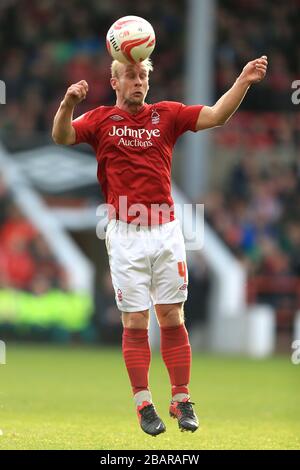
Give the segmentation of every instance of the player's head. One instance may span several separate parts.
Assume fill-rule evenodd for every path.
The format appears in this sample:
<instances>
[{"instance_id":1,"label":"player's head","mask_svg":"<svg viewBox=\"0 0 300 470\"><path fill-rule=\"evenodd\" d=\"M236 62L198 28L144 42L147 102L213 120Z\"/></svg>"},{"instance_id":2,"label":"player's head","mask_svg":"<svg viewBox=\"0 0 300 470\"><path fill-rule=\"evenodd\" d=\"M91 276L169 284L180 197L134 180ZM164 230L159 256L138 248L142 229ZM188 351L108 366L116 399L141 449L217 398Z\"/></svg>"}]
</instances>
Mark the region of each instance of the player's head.
<instances>
[{"instance_id":1,"label":"player's head","mask_svg":"<svg viewBox=\"0 0 300 470\"><path fill-rule=\"evenodd\" d=\"M153 66L149 58L144 61L136 64L124 64L114 60L111 66L111 86L115 91L118 99L129 105L136 105L143 104L149 89L149 72L153 70Z\"/></svg>"}]
</instances>

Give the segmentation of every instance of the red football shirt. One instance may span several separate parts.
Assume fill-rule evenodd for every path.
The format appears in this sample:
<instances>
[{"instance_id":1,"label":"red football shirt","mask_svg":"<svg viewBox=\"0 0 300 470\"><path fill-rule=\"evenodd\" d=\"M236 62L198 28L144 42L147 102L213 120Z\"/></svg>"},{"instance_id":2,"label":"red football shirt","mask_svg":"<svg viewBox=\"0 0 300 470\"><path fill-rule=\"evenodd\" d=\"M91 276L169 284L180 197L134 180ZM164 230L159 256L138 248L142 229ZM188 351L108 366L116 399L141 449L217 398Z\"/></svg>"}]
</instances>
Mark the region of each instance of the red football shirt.
<instances>
[{"instance_id":1,"label":"red football shirt","mask_svg":"<svg viewBox=\"0 0 300 470\"><path fill-rule=\"evenodd\" d=\"M200 105L188 106L175 102L165 101L153 104L144 104L138 113L132 115L116 106L101 106L86 113L76 119L72 123L76 133L76 144L86 142L94 148L98 164L97 176L107 203L114 207L116 218L130 222L135 220L143 225L160 223L164 223L174 219L173 202L171 195L171 165L173 148L178 137L188 130L196 132L196 124L200 111L204 107Z\"/></svg>"}]
</instances>

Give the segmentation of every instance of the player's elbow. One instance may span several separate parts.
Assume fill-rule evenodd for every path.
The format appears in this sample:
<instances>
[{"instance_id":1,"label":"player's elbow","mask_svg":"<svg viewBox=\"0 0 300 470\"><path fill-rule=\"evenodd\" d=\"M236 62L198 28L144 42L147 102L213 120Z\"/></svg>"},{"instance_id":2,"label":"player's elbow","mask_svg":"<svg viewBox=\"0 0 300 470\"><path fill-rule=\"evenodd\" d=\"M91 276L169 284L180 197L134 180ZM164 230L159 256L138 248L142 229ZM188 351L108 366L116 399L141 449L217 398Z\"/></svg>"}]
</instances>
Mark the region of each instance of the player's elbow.
<instances>
[{"instance_id":1,"label":"player's elbow","mask_svg":"<svg viewBox=\"0 0 300 470\"><path fill-rule=\"evenodd\" d=\"M52 132L52 140L53 140L55 144L61 145L62 143L62 142L58 135L54 132Z\"/></svg>"},{"instance_id":2,"label":"player's elbow","mask_svg":"<svg viewBox=\"0 0 300 470\"><path fill-rule=\"evenodd\" d=\"M52 138L55 144L60 145L69 145L69 143L65 140L55 136L52 136Z\"/></svg>"},{"instance_id":3,"label":"player's elbow","mask_svg":"<svg viewBox=\"0 0 300 470\"><path fill-rule=\"evenodd\" d=\"M219 110L212 106L213 107L205 107L203 111L200 114L197 124L196 130L213 129L211 128L219 127L225 124L226 124L227 120L228 120Z\"/></svg>"},{"instance_id":4,"label":"player's elbow","mask_svg":"<svg viewBox=\"0 0 300 470\"><path fill-rule=\"evenodd\" d=\"M222 116L218 117L216 117L216 118L212 120L209 127L212 128L216 128L224 126L229 120L231 118L226 118Z\"/></svg>"},{"instance_id":5,"label":"player's elbow","mask_svg":"<svg viewBox=\"0 0 300 470\"><path fill-rule=\"evenodd\" d=\"M73 143L73 139L70 138L72 137L67 135L62 136L62 135L54 131L53 129L52 134L52 139L56 145L70 145Z\"/></svg>"},{"instance_id":6,"label":"player's elbow","mask_svg":"<svg viewBox=\"0 0 300 470\"><path fill-rule=\"evenodd\" d=\"M230 117L224 117L222 116L217 119L215 127L220 127L225 125L229 121Z\"/></svg>"}]
</instances>

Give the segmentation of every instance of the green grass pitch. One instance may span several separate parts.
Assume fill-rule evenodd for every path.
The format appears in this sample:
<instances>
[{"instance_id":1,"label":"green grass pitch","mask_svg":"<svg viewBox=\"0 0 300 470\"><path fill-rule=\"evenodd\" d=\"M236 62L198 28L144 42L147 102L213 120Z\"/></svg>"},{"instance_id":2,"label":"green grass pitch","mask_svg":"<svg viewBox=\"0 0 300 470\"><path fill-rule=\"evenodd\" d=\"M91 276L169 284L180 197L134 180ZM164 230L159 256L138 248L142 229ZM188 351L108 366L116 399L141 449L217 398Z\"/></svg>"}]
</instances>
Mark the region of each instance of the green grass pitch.
<instances>
[{"instance_id":1,"label":"green grass pitch","mask_svg":"<svg viewBox=\"0 0 300 470\"><path fill-rule=\"evenodd\" d=\"M236 449L300 449L300 366L293 366L288 355L265 360L252 360L244 358L220 357L194 353L191 384L192 400L196 402L196 410L201 422L201 429L193 434L180 432L176 421L169 418L168 411L170 388L166 370L158 352L153 354L150 373L150 381L153 397L157 410L167 426L167 432L155 438L146 435L139 428L127 376L120 349L112 349L26 345L16 345L7 343L7 364L0 367L0 449L66 449L131 450L136 449L151 450L160 449L169 450Z\"/></svg>"}]
</instances>

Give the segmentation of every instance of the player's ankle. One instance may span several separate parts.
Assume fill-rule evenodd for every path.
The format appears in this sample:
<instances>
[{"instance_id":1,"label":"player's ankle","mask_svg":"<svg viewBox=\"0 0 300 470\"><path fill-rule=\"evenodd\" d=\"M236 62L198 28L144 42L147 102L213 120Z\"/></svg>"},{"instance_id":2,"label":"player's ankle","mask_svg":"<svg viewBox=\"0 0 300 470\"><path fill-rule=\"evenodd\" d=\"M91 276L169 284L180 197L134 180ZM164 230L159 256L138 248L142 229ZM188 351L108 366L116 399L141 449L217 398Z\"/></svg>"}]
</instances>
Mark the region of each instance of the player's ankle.
<instances>
[{"instance_id":1,"label":"player's ankle","mask_svg":"<svg viewBox=\"0 0 300 470\"><path fill-rule=\"evenodd\" d=\"M189 394L183 393L176 393L176 394L172 396L172 402L179 402L188 401L190 398Z\"/></svg>"},{"instance_id":2,"label":"player's ankle","mask_svg":"<svg viewBox=\"0 0 300 470\"><path fill-rule=\"evenodd\" d=\"M152 403L152 396L150 391L146 389L138 392L134 395L134 399L136 407L142 406L141 405L145 402Z\"/></svg>"}]
</instances>

